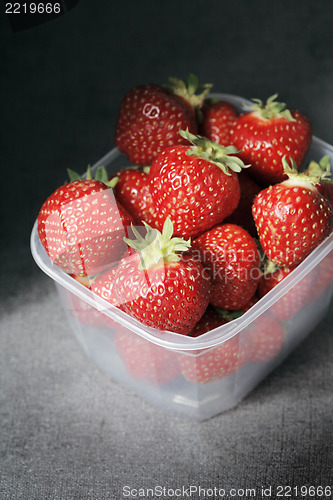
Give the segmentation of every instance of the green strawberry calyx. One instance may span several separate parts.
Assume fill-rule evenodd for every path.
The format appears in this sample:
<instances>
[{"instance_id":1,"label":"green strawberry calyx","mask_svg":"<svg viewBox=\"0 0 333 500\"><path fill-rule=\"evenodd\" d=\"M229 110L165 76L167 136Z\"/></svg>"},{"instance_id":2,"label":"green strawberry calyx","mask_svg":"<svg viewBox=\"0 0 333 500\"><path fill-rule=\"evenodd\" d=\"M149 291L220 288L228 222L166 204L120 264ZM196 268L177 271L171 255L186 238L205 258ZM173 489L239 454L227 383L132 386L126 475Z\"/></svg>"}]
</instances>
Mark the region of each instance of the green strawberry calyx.
<instances>
[{"instance_id":1,"label":"green strawberry calyx","mask_svg":"<svg viewBox=\"0 0 333 500\"><path fill-rule=\"evenodd\" d=\"M181 253L187 251L191 245L190 238L188 241L178 237L173 237L173 224L169 217L165 221L163 227L162 232L148 225L147 223L143 222L146 229L146 234L144 238L137 229L132 225L132 230L136 239L132 240L128 238L124 238L124 241L132 248L139 252L140 258L139 270L146 270L157 264L164 263L178 262L181 258Z\"/></svg>"},{"instance_id":2,"label":"green strawberry calyx","mask_svg":"<svg viewBox=\"0 0 333 500\"><path fill-rule=\"evenodd\" d=\"M109 179L107 171L105 167L103 166L98 167L93 177L92 174L90 165L88 165L87 170L85 176L83 176L75 171L67 168L68 178L69 176L69 182L73 182L79 180L94 180L99 181L103 183L110 188L114 188L120 177L116 177Z\"/></svg>"},{"instance_id":3,"label":"green strawberry calyx","mask_svg":"<svg viewBox=\"0 0 333 500\"><path fill-rule=\"evenodd\" d=\"M237 173L241 172L243 168L247 168L251 165L245 165L243 161L237 156L240 152L235 146L231 145L227 146L223 146L214 142L210 141L203 136L191 134L188 129L184 130L180 130L179 132L181 136L193 144L187 151L186 154L190 156L194 155L218 166L225 174L230 175L230 170Z\"/></svg>"},{"instance_id":4,"label":"green strawberry calyx","mask_svg":"<svg viewBox=\"0 0 333 500\"><path fill-rule=\"evenodd\" d=\"M316 189L316 185L320 182L321 178L320 174L301 172L298 171L296 161L291 157L289 157L290 164L289 164L286 156L283 155L282 162L284 173L288 176L287 180L283 181L283 185L298 186L302 186L308 189Z\"/></svg>"},{"instance_id":5,"label":"green strawberry calyx","mask_svg":"<svg viewBox=\"0 0 333 500\"><path fill-rule=\"evenodd\" d=\"M305 172L311 177L315 176L320 178L320 182L332 184L333 183L331 167L330 160L330 155L325 155L320 159L318 163L314 161L310 161L310 162Z\"/></svg>"},{"instance_id":6,"label":"green strawberry calyx","mask_svg":"<svg viewBox=\"0 0 333 500\"><path fill-rule=\"evenodd\" d=\"M260 99L252 98L253 104L250 105L244 104L245 109L251 112L255 112L263 118L268 120L274 118L283 117L290 121L296 121L293 117L289 109L288 110L285 103L276 101L278 94L274 94L268 98L265 104Z\"/></svg>"},{"instance_id":7,"label":"green strawberry calyx","mask_svg":"<svg viewBox=\"0 0 333 500\"><path fill-rule=\"evenodd\" d=\"M187 101L195 108L200 108L203 104L206 97L210 91L213 85L206 83L208 84L199 85L198 79L195 74L190 74L186 81L174 77L170 77L169 80L170 84L163 86L170 92L181 97Z\"/></svg>"}]
</instances>

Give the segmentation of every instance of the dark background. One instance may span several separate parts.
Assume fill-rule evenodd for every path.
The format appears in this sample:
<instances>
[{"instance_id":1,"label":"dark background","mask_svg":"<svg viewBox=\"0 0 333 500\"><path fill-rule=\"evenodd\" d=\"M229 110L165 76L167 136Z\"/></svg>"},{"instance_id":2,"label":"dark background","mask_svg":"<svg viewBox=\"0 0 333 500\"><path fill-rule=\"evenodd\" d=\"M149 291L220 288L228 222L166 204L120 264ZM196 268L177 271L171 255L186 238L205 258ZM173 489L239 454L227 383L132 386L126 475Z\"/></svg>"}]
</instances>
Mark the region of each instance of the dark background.
<instances>
[{"instance_id":1,"label":"dark background","mask_svg":"<svg viewBox=\"0 0 333 500\"><path fill-rule=\"evenodd\" d=\"M333 144L333 2L329 0L182 0L137 0L109 1L80 0L75 7L52 21L14 32L2 4L0 17L1 181L1 306L4 316L11 310L13 324L19 325L17 338L5 326L2 365L4 377L2 388L5 439L2 450L5 466L4 498L119 498L120 485L138 477L151 486L170 479L170 485L192 479L210 485L254 486L275 484L332 483L333 440L332 435L332 396L329 384L332 362L331 322L326 319L313 335L237 409L201 425L176 423L123 391L87 364L63 325L51 282L37 267L30 256L29 239L32 226L42 203L66 177L66 168L83 171L113 147L113 134L120 100L129 87L148 82L165 83L170 75L185 78L193 71L202 83L213 82L215 91L265 99L275 93L292 108L297 108L312 120L314 134ZM47 311L48 329L60 337L41 342L35 336L45 322L40 304L43 296L55 307ZM60 406L54 407L52 389L65 391L69 378L74 400L64 398ZM96 429L95 414L105 415L104 429ZM43 377L50 383L43 388L51 394L46 400L39 388ZM42 442L38 439L34 422L43 427ZM28 380L30 384L22 399L22 382ZM54 362L54 349L63 361L60 365ZM29 321L35 321L36 330L29 330ZM52 364L52 375L45 360Z\"/></svg>"}]
</instances>

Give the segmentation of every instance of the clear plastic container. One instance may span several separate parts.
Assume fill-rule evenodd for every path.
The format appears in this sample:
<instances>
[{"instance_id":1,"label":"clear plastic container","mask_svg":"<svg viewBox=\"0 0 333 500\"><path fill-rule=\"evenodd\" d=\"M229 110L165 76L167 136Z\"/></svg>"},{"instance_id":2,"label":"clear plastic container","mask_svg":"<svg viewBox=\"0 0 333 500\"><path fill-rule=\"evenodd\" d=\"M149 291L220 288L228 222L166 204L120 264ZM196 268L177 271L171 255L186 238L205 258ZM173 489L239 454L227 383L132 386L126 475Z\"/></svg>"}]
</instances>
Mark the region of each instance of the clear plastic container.
<instances>
[{"instance_id":1,"label":"clear plastic container","mask_svg":"<svg viewBox=\"0 0 333 500\"><path fill-rule=\"evenodd\" d=\"M333 233L318 246L298 267L270 292L240 317L199 337L189 337L166 331L162 332L145 326L105 301L53 264L44 249L38 235L36 222L31 233L31 252L38 266L54 280L64 309L74 333L89 358L100 368L118 382L163 411L192 420L203 421L235 406L305 338L325 316L330 305L333 288ZM121 167L128 165L128 161L117 149L113 149L92 167L105 166L110 174L115 173ZM328 155L333 159L333 147L313 136L312 144L304 164L311 160L318 161L323 155ZM243 98L227 94L213 94L214 96L232 103L240 110L247 101ZM226 372L219 369L231 349L239 355L232 361L232 368ZM308 292L302 305L294 314L290 306L294 298L304 291ZM270 335L270 347L263 355L260 350L261 334ZM259 349L251 353L250 341L259 343Z\"/></svg>"}]
</instances>

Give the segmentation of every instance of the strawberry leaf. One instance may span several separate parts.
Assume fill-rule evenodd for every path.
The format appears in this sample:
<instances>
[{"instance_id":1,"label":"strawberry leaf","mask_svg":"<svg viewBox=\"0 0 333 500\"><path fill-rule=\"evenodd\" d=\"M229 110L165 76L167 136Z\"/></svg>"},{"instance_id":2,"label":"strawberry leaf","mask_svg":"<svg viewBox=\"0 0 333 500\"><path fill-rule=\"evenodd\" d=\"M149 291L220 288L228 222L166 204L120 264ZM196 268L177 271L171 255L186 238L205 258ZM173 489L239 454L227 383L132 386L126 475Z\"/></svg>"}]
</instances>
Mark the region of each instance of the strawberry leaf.
<instances>
[{"instance_id":1,"label":"strawberry leaf","mask_svg":"<svg viewBox=\"0 0 333 500\"><path fill-rule=\"evenodd\" d=\"M250 165L245 165L239 157L235 155L241 152L231 145L226 147L211 141L204 137L190 133L188 129L184 130L180 130L179 132L181 136L193 144L193 146L185 153L190 156L192 155L197 156L217 166L227 175L231 175L229 170L239 173L244 168L250 167Z\"/></svg>"},{"instance_id":2,"label":"strawberry leaf","mask_svg":"<svg viewBox=\"0 0 333 500\"><path fill-rule=\"evenodd\" d=\"M100 166L96 171L94 178L94 179L104 183L107 184L108 184L108 174L106 169L104 166Z\"/></svg>"},{"instance_id":3,"label":"strawberry leaf","mask_svg":"<svg viewBox=\"0 0 333 500\"><path fill-rule=\"evenodd\" d=\"M78 173L73 170L72 170L68 168L67 171L69 179L69 182L73 182L78 180L82 180L82 176Z\"/></svg>"}]
</instances>

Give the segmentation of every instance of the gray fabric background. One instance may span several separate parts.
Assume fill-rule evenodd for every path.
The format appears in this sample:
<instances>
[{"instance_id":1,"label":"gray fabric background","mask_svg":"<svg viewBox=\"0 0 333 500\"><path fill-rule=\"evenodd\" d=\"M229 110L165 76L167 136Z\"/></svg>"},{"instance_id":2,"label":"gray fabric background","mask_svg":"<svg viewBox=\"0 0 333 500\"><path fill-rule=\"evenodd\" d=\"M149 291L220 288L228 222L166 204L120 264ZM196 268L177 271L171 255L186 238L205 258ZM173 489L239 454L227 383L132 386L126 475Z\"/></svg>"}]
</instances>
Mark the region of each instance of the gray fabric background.
<instances>
[{"instance_id":1,"label":"gray fabric background","mask_svg":"<svg viewBox=\"0 0 333 500\"><path fill-rule=\"evenodd\" d=\"M149 0L116 2L80 0L76 7L54 21L19 32L13 32L1 6L0 26L1 170L1 249L0 450L0 498L4 500L71 499L126 499L124 486L152 488L158 485L170 489L162 498L173 498L181 487L224 488L229 499L232 489L256 488L256 498L262 498L261 487L273 487L271 498L275 498L278 486L333 486L332 389L333 385L332 330L333 309L308 338L236 408L203 423L195 423L168 416L117 385L88 361L63 316L53 282L37 268L30 255L29 234L42 202L65 179L67 167L82 171L113 147L113 131L119 103L124 91L137 84L151 81L162 83L171 75L185 78L190 72L196 73L202 82L214 82L214 90L263 99L276 92L285 101L300 109L312 119L315 135L333 144L332 114L333 110L333 3L329 0L232 1L158 2ZM240 491L235 498L250 498L250 492ZM189 498L186 488L180 498Z\"/></svg>"}]
</instances>

